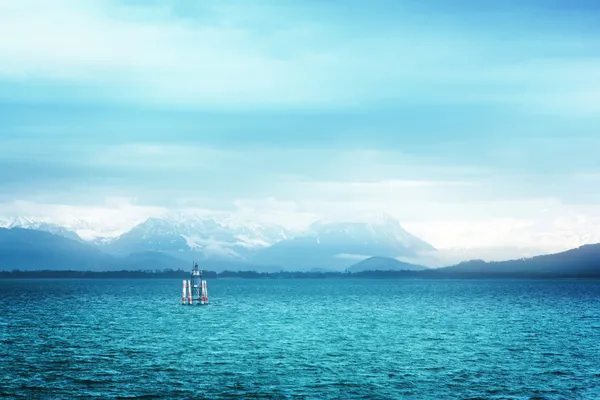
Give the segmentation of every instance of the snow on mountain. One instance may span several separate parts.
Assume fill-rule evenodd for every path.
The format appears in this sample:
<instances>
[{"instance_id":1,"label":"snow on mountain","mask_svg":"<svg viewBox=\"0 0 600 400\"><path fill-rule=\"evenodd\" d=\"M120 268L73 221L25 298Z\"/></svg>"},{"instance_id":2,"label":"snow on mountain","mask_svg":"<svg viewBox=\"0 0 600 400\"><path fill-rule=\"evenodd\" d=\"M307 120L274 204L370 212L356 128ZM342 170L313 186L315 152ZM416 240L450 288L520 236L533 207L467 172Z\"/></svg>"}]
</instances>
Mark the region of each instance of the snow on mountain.
<instances>
[{"instance_id":1,"label":"snow on mountain","mask_svg":"<svg viewBox=\"0 0 600 400\"><path fill-rule=\"evenodd\" d=\"M98 223L98 221L88 221L73 216L65 215L63 216L51 218L46 216L28 216L6 217L0 217L0 227L5 228L17 227L44 231L56 234L73 239L96 243L101 243L114 239L125 232L121 229L116 229L110 226L110 221L102 223Z\"/></svg>"},{"instance_id":2,"label":"snow on mountain","mask_svg":"<svg viewBox=\"0 0 600 400\"><path fill-rule=\"evenodd\" d=\"M108 249L117 252L160 251L170 253L178 253L193 252L197 256L209 258L245 259L257 249L265 247L287 238L288 233L285 228L278 226L264 226L252 221L239 220L230 214L203 216L177 213L163 217L151 218L141 223L106 245Z\"/></svg>"},{"instance_id":3,"label":"snow on mountain","mask_svg":"<svg viewBox=\"0 0 600 400\"><path fill-rule=\"evenodd\" d=\"M389 246L393 248L404 249L411 249L415 251L432 251L436 249L428 243L409 233L400 225L399 221L385 214L380 214L374 219L364 222L328 222L320 221L313 224L308 230L308 234L316 238L317 242L328 241L353 242L357 244Z\"/></svg>"},{"instance_id":4,"label":"snow on mountain","mask_svg":"<svg viewBox=\"0 0 600 400\"><path fill-rule=\"evenodd\" d=\"M282 265L298 269L317 268L340 269L347 267L361 258L367 258L372 256L395 257L417 256L418 254L437 251L434 247L406 231L395 218L383 215L369 221L351 222L340 222L322 221L313 223L305 233L289 239L280 241L273 245L260 251L253 260L256 263L264 263ZM353 255L357 256L353 261Z\"/></svg>"},{"instance_id":5,"label":"snow on mountain","mask_svg":"<svg viewBox=\"0 0 600 400\"><path fill-rule=\"evenodd\" d=\"M71 230L63 226L58 225L47 220L32 217L18 216L0 221L0 227L11 229L12 228L19 228L37 230L46 232L61 236L78 241L82 241L81 237Z\"/></svg>"},{"instance_id":6,"label":"snow on mountain","mask_svg":"<svg viewBox=\"0 0 600 400\"><path fill-rule=\"evenodd\" d=\"M339 264L349 264L371 256L411 256L417 253L435 250L432 246L404 230L397 220L384 214L378 214L357 222L345 222L325 221L315 222L302 232L294 232L273 223L265 224L230 213L196 214L187 212L179 212L146 219L128 231L111 238L98 239L97 235L83 236L113 254L125 254L149 252L160 252L181 258L234 260L251 262L267 265L291 266L308 263L313 267L335 267ZM92 223L74 218L62 221L62 226L43 219L30 217L19 217L0 222L7 227L17 226L41 230L80 240L76 233L99 230Z\"/></svg>"}]
</instances>

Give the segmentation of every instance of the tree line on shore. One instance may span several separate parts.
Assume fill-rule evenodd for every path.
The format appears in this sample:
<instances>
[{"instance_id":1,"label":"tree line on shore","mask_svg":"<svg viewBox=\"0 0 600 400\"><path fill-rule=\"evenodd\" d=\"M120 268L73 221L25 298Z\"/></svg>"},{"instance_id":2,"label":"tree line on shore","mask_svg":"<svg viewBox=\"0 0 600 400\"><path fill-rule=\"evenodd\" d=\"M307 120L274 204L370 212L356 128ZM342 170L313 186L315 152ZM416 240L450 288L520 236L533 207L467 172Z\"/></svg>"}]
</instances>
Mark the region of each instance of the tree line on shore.
<instances>
[{"instance_id":1,"label":"tree line on shore","mask_svg":"<svg viewBox=\"0 0 600 400\"><path fill-rule=\"evenodd\" d=\"M381 271L339 272L329 271L323 272L301 271L261 272L251 271L203 271L203 276L207 279L229 279L233 278L248 279L337 279L360 278L422 278L426 279L461 278L467 279L473 278L596 278L600 276L594 273L556 273L508 272L504 273L498 272L479 272L447 271L431 269L424 271ZM48 270L26 271L15 269L10 271L0 271L0 279L45 279L49 278L60 279L184 279L189 278L191 272L179 269L149 270L94 271L58 270Z\"/></svg>"}]
</instances>

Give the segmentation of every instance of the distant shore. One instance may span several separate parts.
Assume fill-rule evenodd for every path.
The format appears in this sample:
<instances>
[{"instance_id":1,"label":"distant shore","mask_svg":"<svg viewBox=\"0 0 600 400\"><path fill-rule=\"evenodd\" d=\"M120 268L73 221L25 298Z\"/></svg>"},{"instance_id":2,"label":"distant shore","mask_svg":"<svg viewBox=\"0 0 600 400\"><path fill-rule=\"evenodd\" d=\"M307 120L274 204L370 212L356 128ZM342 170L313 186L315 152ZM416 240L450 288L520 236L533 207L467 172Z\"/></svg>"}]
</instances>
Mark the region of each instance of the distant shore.
<instances>
[{"instance_id":1,"label":"distant shore","mask_svg":"<svg viewBox=\"0 0 600 400\"><path fill-rule=\"evenodd\" d=\"M208 279L225 279L229 278L248 279L354 279L359 278L384 279L531 279L600 279L600 274L585 273L520 273L510 272L506 273L490 272L452 272L437 270L428 270L426 271L368 271L351 273L345 272L295 272L283 271L279 272L229 271L218 272L210 271L203 271L203 275ZM10 271L0 271L0 279L182 279L189 278L189 271L180 270L146 271L100 271L50 270L22 271L17 269Z\"/></svg>"}]
</instances>

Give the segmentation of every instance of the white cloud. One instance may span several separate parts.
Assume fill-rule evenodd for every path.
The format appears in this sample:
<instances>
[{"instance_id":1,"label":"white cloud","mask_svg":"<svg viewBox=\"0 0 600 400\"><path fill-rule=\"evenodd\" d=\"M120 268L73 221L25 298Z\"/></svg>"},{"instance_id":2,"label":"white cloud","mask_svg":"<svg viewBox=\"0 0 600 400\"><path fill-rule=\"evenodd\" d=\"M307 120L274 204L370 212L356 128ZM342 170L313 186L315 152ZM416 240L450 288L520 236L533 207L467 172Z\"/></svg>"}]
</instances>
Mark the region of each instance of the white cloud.
<instances>
[{"instance_id":1,"label":"white cloud","mask_svg":"<svg viewBox=\"0 0 600 400\"><path fill-rule=\"evenodd\" d=\"M378 213L384 212L396 217L408 231L430 243L440 250L437 254L425 254L418 259L404 260L432 266L448 265L466 259L500 260L561 251L588 243L600 242L600 206L564 204L558 200L549 198L535 198L515 200L443 202L437 197L443 196L443 186L432 193L430 185L407 185L414 195L404 198L389 192L382 197L373 199L368 191L350 198L334 200L281 200L274 198L237 200L231 210L214 210L192 206L188 203L179 208L156 207L136 205L135 199L112 198L97 206L75 206L18 201L0 205L0 217L25 216L59 224L71 229L88 239L105 236L113 237L126 231L146 218L171 215L231 215L237 221L250 222L265 226L279 225L297 231L305 229L313 222L323 218L333 220L362 221ZM407 186L398 185L396 189L406 195ZM201 243L215 247L218 243Z\"/></svg>"},{"instance_id":2,"label":"white cloud","mask_svg":"<svg viewBox=\"0 0 600 400\"><path fill-rule=\"evenodd\" d=\"M92 96L108 96L112 99L183 106L226 107L287 106L353 106L372 101L402 99L410 101L433 100L445 103L464 102L500 102L568 112L595 112L600 88L592 77L597 75L599 60L591 58L567 62L562 59L543 57L548 51L543 45L511 43L509 47L497 40L469 35L447 24L434 32L423 32L418 22L422 16L406 14L404 24L374 30L370 35L357 35L352 25L338 19L297 18L284 7L249 7L244 4L203 3L200 8L211 16L197 19L177 17L166 7L156 5L130 6L103 1L41 0L20 0L0 3L0 77L17 82L66 82L97 91ZM527 61L499 63L495 57L497 51L528 55ZM563 51L574 46L563 44ZM64 94L53 91L53 97Z\"/></svg>"},{"instance_id":3,"label":"white cloud","mask_svg":"<svg viewBox=\"0 0 600 400\"><path fill-rule=\"evenodd\" d=\"M407 230L428 242L441 251L434 257L428 254L420 260L408 260L413 262L426 260L428 265L444 265L465 259L478 258L493 260L524 257L570 249L584 244L600 242L600 205L570 204L551 197L532 197L528 198L508 197L491 200L478 184L461 185L406 184L391 184L385 181L365 183L339 182L330 186L318 182L312 188L308 182L302 188L304 196L294 192L297 200L285 202L285 212L294 215L305 213L304 221L309 222L321 217L332 220L365 221L380 212L384 212L398 219ZM261 206L261 201L257 200L253 202L255 213L275 208L277 204L272 201Z\"/></svg>"},{"instance_id":4,"label":"white cloud","mask_svg":"<svg viewBox=\"0 0 600 400\"><path fill-rule=\"evenodd\" d=\"M49 3L29 0L0 5L0 55L3 59L0 74L16 80L46 79L77 83L108 85L118 89L117 97L132 98L137 101L177 103L181 105L200 102L207 106L224 103L232 106L239 102L250 105L254 102L276 104L287 103L320 102L334 81L329 82L330 74L322 72L328 61L306 54L298 54L290 61L273 56L263 44L269 36L256 38L248 30L221 25L217 22L202 25L175 18L165 8L148 6L137 8L116 7L104 2L81 2L60 0Z\"/></svg>"},{"instance_id":5,"label":"white cloud","mask_svg":"<svg viewBox=\"0 0 600 400\"><path fill-rule=\"evenodd\" d=\"M171 212L166 206L199 213L213 213L213 208L233 209L239 218L301 230L317 218L356 219L382 210L398 218L407 229L456 258L467 251L494 256L563 249L599 240L600 211L593 201L597 196L598 171L581 172L595 164L590 152L597 143L596 137L553 136L553 129L591 130L588 119L572 118L551 129L537 118L515 128L525 137L509 131L498 146L479 146L457 141L448 147L428 145L426 136L413 141L410 131L398 132L407 151L346 150L350 146L344 139L342 149L287 148L217 149L197 142L220 134L282 129L280 135L302 133L303 123L286 133L288 123L244 126L199 126L196 144L114 143L127 141L125 132L117 132L104 144L89 146L68 141L45 146L24 137L0 140L6 165L31 167L5 174L3 198L16 197L19 188L37 202L17 201L0 205L0 214L44 217L73 228L86 237L118 235L143 219ZM426 34L415 21L376 29L367 37L346 21L311 18L292 19L294 12L276 8L215 3L198 5L211 13L202 20L176 17L168 7L150 5L125 7L101 0L20 0L0 2L0 80L29 84L59 83L51 99L76 87L87 96L194 107L249 107L269 105L347 106L375 100L408 99L411 105L429 101L479 103L498 102L529 110L596 116L600 108L600 58L580 38L554 33L563 39L546 45L529 36L508 45L458 32L448 25ZM107 193L135 193L152 206L137 205L137 199L115 199L93 206L50 204L42 198L51 192L75 202L78 196L96 199ZM66 122L56 126L35 126L35 120L18 132L60 138L64 129L84 135L89 122ZM485 167L485 154L504 160L498 163L518 171L549 169L528 182L523 176L506 178ZM380 125L384 131L378 139L396 129L393 123L369 125L330 128L364 137L357 146L364 145ZM437 161L459 159L442 153L454 150L467 161L480 160L474 167L440 165ZM571 180L563 178L547 160L567 160L565 169L580 171ZM407 149L419 141L430 158L411 156ZM430 118L433 108L418 108L414 121ZM327 136L329 125L306 125ZM0 96L17 96L30 91L7 91ZM585 50L570 58L574 43ZM448 138L457 132L456 126L448 126ZM426 134L415 121L415 135ZM169 115L162 122L168 132ZM565 57L547 57L564 51ZM143 131L146 124L131 127ZM470 157L479 151L484 157Z\"/></svg>"},{"instance_id":6,"label":"white cloud","mask_svg":"<svg viewBox=\"0 0 600 400\"><path fill-rule=\"evenodd\" d=\"M187 245L192 249L201 249L204 254L211 256L241 258L234 250L230 248L231 243L224 242L213 239L205 239L195 236L191 236L181 235L185 240Z\"/></svg>"},{"instance_id":7,"label":"white cloud","mask_svg":"<svg viewBox=\"0 0 600 400\"><path fill-rule=\"evenodd\" d=\"M313 222L321 218L319 214L306 210L301 210L295 201L283 201L272 197L264 199L247 200L238 200L234 202L236 213L240 219L248 221L251 220L269 225L280 225L292 231L300 231L307 228Z\"/></svg>"},{"instance_id":8,"label":"white cloud","mask_svg":"<svg viewBox=\"0 0 600 400\"><path fill-rule=\"evenodd\" d=\"M214 170L216 165L221 165L226 162L233 162L240 153L206 146L174 144L138 143L128 143L111 146L106 146L85 161L87 163L109 167L156 169L167 169L171 171L179 169L191 170L202 169Z\"/></svg>"},{"instance_id":9,"label":"white cloud","mask_svg":"<svg viewBox=\"0 0 600 400\"><path fill-rule=\"evenodd\" d=\"M503 254L508 258L536 252L559 251L600 240L600 207L584 198L564 199L567 194L589 192L597 178L595 172L575 174L572 178L560 177L560 192L553 186L540 191L544 182L533 178L537 189L528 191L530 176L502 175L488 168L471 169L458 166L437 165L390 151L315 151L308 149L260 149L245 158L241 151L182 145L157 145L149 142L100 147L100 151L87 154L85 161L92 165L106 165L123 176L129 169L138 170L140 180L130 179L120 193L135 193L139 198L114 199L91 206L51 205L40 196L31 195L28 202L20 201L0 205L0 216L12 215L48 217L63 225L72 226L85 237L117 235L145 218L180 211L209 215L217 210L222 213L233 212L238 219L265 225L280 225L295 231L302 230L318 219L341 220L366 220L383 211L398 219L407 230L454 257L468 249L494 257ZM59 204L76 201L78 194L89 190L79 182L73 186L70 200L54 201ZM100 187L94 187L95 199L102 198ZM115 193L107 182L107 193ZM560 197L547 195L557 193Z\"/></svg>"}]
</instances>

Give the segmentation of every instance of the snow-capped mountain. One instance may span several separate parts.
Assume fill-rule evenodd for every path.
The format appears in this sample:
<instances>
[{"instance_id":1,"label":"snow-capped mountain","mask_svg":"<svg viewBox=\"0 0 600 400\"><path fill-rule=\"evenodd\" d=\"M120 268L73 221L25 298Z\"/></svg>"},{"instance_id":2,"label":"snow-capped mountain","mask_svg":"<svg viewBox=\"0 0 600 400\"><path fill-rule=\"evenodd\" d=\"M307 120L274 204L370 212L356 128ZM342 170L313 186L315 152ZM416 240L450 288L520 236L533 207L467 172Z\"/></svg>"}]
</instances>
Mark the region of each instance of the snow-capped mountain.
<instances>
[{"instance_id":1,"label":"snow-capped mountain","mask_svg":"<svg viewBox=\"0 0 600 400\"><path fill-rule=\"evenodd\" d=\"M397 220L383 214L360 222L339 222L323 221L315 222L302 232L291 231L279 225L259 223L233 214L222 213L207 215L200 215L185 213L174 213L159 217L148 218L128 231L111 239L99 240L94 237L89 241L103 250L114 255L125 256L136 253L158 252L185 260L205 260L248 263L265 266L279 266L286 269L308 269L313 268L342 269L370 256L393 257L413 257L436 250L432 246L404 230ZM3 227L19 227L45 231L76 240L83 241L77 232L95 228L83 221L66 221L66 227L42 219L19 217L0 222Z\"/></svg>"},{"instance_id":2,"label":"snow-capped mountain","mask_svg":"<svg viewBox=\"0 0 600 400\"><path fill-rule=\"evenodd\" d=\"M327 222L321 221L313 223L307 233L316 239L318 243L325 242L336 243L352 243L356 250L364 246L371 248L380 246L398 251L404 254L407 250L416 251L430 251L435 250L434 247L406 231L400 224L398 220L386 215L381 215L376 219L369 222Z\"/></svg>"},{"instance_id":3,"label":"snow-capped mountain","mask_svg":"<svg viewBox=\"0 0 600 400\"><path fill-rule=\"evenodd\" d=\"M73 231L62 226L49 222L31 217L18 216L18 217L11 218L0 221L0 227L9 229L14 228L19 228L37 230L46 232L65 237L73 240L82 241L82 239Z\"/></svg>"},{"instance_id":4,"label":"snow-capped mountain","mask_svg":"<svg viewBox=\"0 0 600 400\"><path fill-rule=\"evenodd\" d=\"M256 263L267 263L281 265L299 269L318 268L341 269L353 264L358 261L374 256L387 257L415 257L422 253L437 251L434 247L404 230L397 220L387 216L368 222L317 222L311 225L307 232L293 238L281 241L263 250L252 260Z\"/></svg>"},{"instance_id":5,"label":"snow-capped mountain","mask_svg":"<svg viewBox=\"0 0 600 400\"><path fill-rule=\"evenodd\" d=\"M228 214L217 216L199 216L179 214L165 217L148 219L106 245L110 251L120 253L128 253L146 251L159 251L172 254L192 253L191 257L237 259L244 260L259 249L269 246L281 240L286 239L289 232L281 226L265 226L249 221L241 221Z\"/></svg>"},{"instance_id":6,"label":"snow-capped mountain","mask_svg":"<svg viewBox=\"0 0 600 400\"><path fill-rule=\"evenodd\" d=\"M116 254L125 254L151 251L164 253L186 259L234 260L261 265L277 265L287 268L324 268L331 269L346 267L362 259L373 256L394 257L414 257L420 254L435 251L434 247L404 230L397 220L384 214L364 222L316 222L303 232L292 232L280 226L260 224L252 221L242 220L231 214L204 216L176 214L163 217L148 219L106 245L106 249Z\"/></svg>"}]
</instances>

